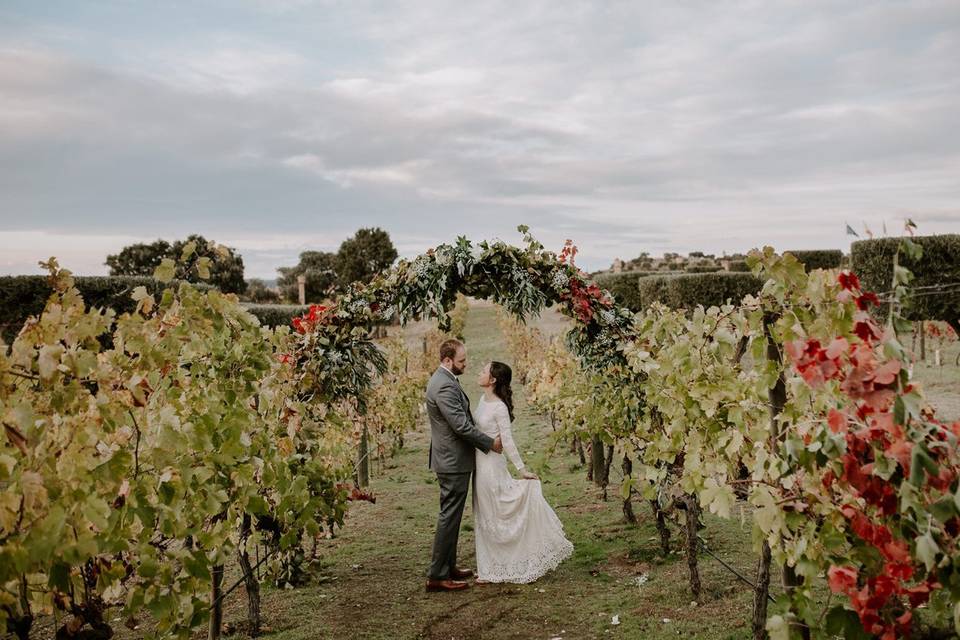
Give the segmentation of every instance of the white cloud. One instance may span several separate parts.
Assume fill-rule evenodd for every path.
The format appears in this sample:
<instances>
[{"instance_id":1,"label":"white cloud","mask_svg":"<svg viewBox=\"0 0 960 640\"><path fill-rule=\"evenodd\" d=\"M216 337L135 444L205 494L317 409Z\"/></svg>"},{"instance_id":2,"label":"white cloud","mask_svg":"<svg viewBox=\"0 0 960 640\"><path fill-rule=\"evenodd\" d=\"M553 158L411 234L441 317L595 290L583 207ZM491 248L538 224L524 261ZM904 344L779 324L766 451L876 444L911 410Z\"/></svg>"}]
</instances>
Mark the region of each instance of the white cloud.
<instances>
[{"instance_id":1,"label":"white cloud","mask_svg":"<svg viewBox=\"0 0 960 640\"><path fill-rule=\"evenodd\" d=\"M287 49L245 43L232 38L219 38L212 48L208 43L201 49L182 48L150 53L145 63L156 68L153 74L158 81L167 82L198 92L212 92L223 90L245 95L272 90L297 83L308 64L304 57Z\"/></svg>"},{"instance_id":2,"label":"white cloud","mask_svg":"<svg viewBox=\"0 0 960 640\"><path fill-rule=\"evenodd\" d=\"M320 176L329 181L343 188L352 188L358 183L363 183L387 185L413 185L416 181L415 174L418 168L424 166L425 162L413 161L376 167L340 170L330 169L321 157L315 154L297 154L282 160L282 164L304 170Z\"/></svg>"},{"instance_id":3,"label":"white cloud","mask_svg":"<svg viewBox=\"0 0 960 640\"><path fill-rule=\"evenodd\" d=\"M281 252L296 256L298 238L322 239L332 248L359 226L379 225L412 242L435 244L462 234L513 239L516 223L530 223L551 247L572 236L596 266L646 250L742 250L765 242L780 246L842 246L844 222L894 228L909 214L928 232L959 231L960 145L949 133L960 128L960 86L953 67L960 56L960 6L954 2L878 3L807 2L775 5L741 2L685 6L660 3L420 2L404 6L371 2L313 2L294 0L279 4L251 2L253 17L214 11L204 28L137 43L137 33L86 32L86 37L116 42L117 59L85 55L83 26L50 24L73 35L46 43L32 43L27 31L0 55L0 229L56 229L65 233L179 237L202 228L216 239L241 229L252 243L244 248L261 270ZM280 237L282 247L256 243Z\"/></svg>"}]
</instances>

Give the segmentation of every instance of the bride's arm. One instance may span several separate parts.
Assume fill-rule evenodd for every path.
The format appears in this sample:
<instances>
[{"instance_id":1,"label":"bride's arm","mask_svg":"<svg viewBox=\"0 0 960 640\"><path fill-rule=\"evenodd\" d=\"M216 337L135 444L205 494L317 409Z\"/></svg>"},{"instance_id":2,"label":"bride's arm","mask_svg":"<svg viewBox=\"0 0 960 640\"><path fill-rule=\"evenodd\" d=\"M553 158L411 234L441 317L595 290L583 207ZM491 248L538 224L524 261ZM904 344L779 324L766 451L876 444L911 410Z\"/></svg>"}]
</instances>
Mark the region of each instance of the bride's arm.
<instances>
[{"instance_id":1,"label":"bride's arm","mask_svg":"<svg viewBox=\"0 0 960 640\"><path fill-rule=\"evenodd\" d=\"M523 472L525 468L524 464L521 458L512 435L512 431L508 411L505 405L500 404L495 411L495 417L499 431L503 447L503 452L516 468L518 472Z\"/></svg>"}]
</instances>

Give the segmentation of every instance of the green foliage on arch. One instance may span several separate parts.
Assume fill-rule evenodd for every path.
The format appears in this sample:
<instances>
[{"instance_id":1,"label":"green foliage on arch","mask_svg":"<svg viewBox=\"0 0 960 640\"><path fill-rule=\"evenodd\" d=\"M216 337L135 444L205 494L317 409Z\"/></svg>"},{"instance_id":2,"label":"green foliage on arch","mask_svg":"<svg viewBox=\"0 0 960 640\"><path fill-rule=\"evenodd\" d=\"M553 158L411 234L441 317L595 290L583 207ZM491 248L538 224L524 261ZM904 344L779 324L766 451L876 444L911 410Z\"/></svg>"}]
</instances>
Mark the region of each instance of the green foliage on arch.
<instances>
[{"instance_id":1,"label":"green foliage on arch","mask_svg":"<svg viewBox=\"0 0 960 640\"><path fill-rule=\"evenodd\" d=\"M305 385L324 391L326 396L363 396L371 381L368 363L380 368L383 364L368 336L374 324L397 319L402 323L418 317L435 316L442 329L449 327L449 314L458 293L492 300L520 319L539 314L545 307L557 304L562 312L576 321L568 336L568 344L585 366L599 368L624 357L615 347L632 325L634 313L615 304L612 296L593 282L575 265L576 247L569 241L559 254L546 250L523 225L519 227L525 244L517 248L502 241L474 243L462 236L454 244L443 244L411 260L404 260L366 284L353 284L331 306L312 305L307 313L292 322L300 337L294 358Z\"/></svg>"}]
</instances>

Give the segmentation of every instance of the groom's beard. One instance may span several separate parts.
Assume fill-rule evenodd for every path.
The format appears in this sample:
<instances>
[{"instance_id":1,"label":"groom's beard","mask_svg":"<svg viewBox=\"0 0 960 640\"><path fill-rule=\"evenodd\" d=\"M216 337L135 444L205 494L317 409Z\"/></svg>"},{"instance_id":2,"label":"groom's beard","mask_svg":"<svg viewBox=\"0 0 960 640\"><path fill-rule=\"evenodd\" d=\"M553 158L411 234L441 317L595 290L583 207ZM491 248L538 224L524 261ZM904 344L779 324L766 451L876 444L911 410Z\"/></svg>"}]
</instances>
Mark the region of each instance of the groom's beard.
<instances>
[{"instance_id":1,"label":"groom's beard","mask_svg":"<svg viewBox=\"0 0 960 640\"><path fill-rule=\"evenodd\" d=\"M452 364L451 367L451 371L455 376L459 376L463 374L465 369L463 368L458 367L454 364Z\"/></svg>"}]
</instances>

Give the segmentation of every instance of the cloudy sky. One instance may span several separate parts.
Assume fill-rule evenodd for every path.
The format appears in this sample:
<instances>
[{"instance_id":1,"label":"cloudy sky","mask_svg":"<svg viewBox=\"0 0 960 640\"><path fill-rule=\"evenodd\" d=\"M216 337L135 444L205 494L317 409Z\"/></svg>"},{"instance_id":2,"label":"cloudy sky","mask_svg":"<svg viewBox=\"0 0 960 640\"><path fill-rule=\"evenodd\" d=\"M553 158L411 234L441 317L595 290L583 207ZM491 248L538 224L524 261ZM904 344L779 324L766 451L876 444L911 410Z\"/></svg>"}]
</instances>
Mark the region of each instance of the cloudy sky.
<instances>
[{"instance_id":1,"label":"cloudy sky","mask_svg":"<svg viewBox=\"0 0 960 640\"><path fill-rule=\"evenodd\" d=\"M4 0L0 3L0 273L37 272L36 261L54 254L77 273L105 273L104 256L131 242L173 239L197 232L241 250L249 276L269 277L305 249L333 250L361 225L388 229L403 256L458 237L518 239L515 226L524 222L550 248L574 238L588 269L645 252L734 252L769 243L781 249L848 247L845 225L897 234L909 215L925 234L960 230L960 1L839 2L509 1L228 0L152 1Z\"/></svg>"}]
</instances>

